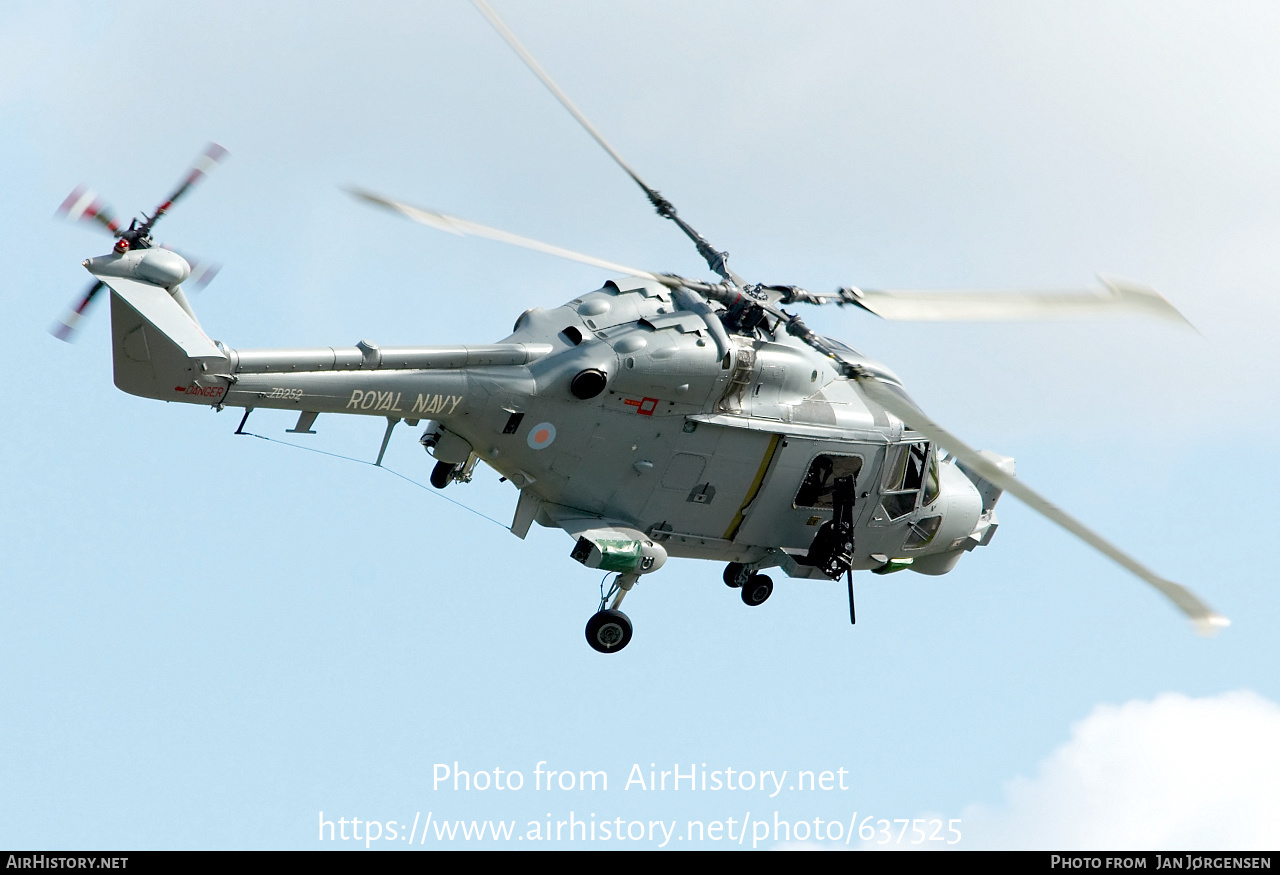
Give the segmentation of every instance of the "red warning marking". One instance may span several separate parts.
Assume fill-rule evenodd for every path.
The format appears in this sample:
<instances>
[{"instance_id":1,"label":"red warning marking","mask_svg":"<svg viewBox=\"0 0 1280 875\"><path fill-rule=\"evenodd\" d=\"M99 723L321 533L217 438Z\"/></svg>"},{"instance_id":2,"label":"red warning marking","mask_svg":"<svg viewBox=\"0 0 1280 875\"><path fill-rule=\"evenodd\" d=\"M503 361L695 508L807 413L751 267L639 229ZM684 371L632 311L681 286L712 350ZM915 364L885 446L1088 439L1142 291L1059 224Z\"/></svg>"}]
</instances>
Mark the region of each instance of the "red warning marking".
<instances>
[{"instance_id":1,"label":"red warning marking","mask_svg":"<svg viewBox=\"0 0 1280 875\"><path fill-rule=\"evenodd\" d=\"M630 399L624 399L624 405L637 407L637 414L652 416L655 411L660 399L646 397L640 400Z\"/></svg>"},{"instance_id":2,"label":"red warning marking","mask_svg":"<svg viewBox=\"0 0 1280 875\"><path fill-rule=\"evenodd\" d=\"M193 384L189 386L179 386L175 387L175 391L189 395L204 397L221 398L225 391L225 387L204 387Z\"/></svg>"}]
</instances>

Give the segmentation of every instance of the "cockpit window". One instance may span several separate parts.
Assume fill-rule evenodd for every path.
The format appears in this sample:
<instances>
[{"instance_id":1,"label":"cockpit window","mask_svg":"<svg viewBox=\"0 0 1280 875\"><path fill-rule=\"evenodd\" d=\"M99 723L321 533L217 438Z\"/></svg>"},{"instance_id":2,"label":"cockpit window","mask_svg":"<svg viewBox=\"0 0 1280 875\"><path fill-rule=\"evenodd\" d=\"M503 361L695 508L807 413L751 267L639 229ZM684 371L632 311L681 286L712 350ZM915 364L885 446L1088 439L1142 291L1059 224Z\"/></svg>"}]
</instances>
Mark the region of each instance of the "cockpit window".
<instances>
[{"instance_id":1,"label":"cockpit window","mask_svg":"<svg viewBox=\"0 0 1280 875\"><path fill-rule=\"evenodd\" d=\"M931 505L938 497L940 493L940 488L937 453L935 452L930 458L928 472L925 482L922 503L923 506Z\"/></svg>"},{"instance_id":2,"label":"cockpit window","mask_svg":"<svg viewBox=\"0 0 1280 875\"><path fill-rule=\"evenodd\" d=\"M923 487L925 494L925 504L931 503L937 496L939 491L936 461L930 454L930 446L926 441L890 446L887 451L882 482L882 498L877 519L892 520L899 519L909 514L915 509L918 497Z\"/></svg>"},{"instance_id":3,"label":"cockpit window","mask_svg":"<svg viewBox=\"0 0 1280 875\"><path fill-rule=\"evenodd\" d=\"M932 540L939 530L942 520L942 516L933 516L911 525L909 533L904 544L904 548L913 549L925 546Z\"/></svg>"},{"instance_id":4,"label":"cockpit window","mask_svg":"<svg viewBox=\"0 0 1280 875\"><path fill-rule=\"evenodd\" d=\"M823 454L815 457L811 463L793 504L794 507L821 508L833 509L832 491L837 478L852 476L856 479L862 468L863 460L861 456L844 456Z\"/></svg>"},{"instance_id":5,"label":"cockpit window","mask_svg":"<svg viewBox=\"0 0 1280 875\"><path fill-rule=\"evenodd\" d=\"M885 491L916 491L920 489L923 482L929 446L927 443L910 443L889 447L883 485Z\"/></svg>"}]
</instances>

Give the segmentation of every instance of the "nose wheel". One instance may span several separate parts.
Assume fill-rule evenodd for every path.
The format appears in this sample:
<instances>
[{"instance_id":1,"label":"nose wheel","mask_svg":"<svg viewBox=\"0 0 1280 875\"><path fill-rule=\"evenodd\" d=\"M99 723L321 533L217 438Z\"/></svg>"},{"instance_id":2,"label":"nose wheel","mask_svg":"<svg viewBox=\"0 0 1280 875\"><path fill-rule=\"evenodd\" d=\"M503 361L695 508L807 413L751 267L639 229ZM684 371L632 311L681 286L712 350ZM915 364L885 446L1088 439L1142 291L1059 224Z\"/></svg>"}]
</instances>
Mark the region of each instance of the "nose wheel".
<instances>
[{"instance_id":1,"label":"nose wheel","mask_svg":"<svg viewBox=\"0 0 1280 875\"><path fill-rule=\"evenodd\" d=\"M622 573L617 576L606 593L603 588L598 610L589 620L586 626L585 635L589 646L601 653L614 653L624 648L631 640L633 633L632 623L626 614L619 610L622 600L635 584L639 577L638 573Z\"/></svg>"},{"instance_id":2,"label":"nose wheel","mask_svg":"<svg viewBox=\"0 0 1280 875\"><path fill-rule=\"evenodd\" d=\"M619 610L607 609L598 612L587 622L585 633L588 644L596 651L602 653L611 653L619 651L629 643L633 634L633 627L627 615Z\"/></svg>"}]
</instances>

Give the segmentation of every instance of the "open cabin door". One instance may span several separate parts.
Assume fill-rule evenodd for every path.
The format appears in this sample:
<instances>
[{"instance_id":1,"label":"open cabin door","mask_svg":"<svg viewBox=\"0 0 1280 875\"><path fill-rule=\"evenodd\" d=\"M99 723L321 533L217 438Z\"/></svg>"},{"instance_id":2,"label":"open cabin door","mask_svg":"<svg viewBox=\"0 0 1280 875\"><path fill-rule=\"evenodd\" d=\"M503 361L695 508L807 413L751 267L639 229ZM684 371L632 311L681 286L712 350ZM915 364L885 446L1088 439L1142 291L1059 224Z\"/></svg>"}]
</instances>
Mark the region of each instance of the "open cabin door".
<instances>
[{"instance_id":1,"label":"open cabin door","mask_svg":"<svg viewBox=\"0 0 1280 875\"><path fill-rule=\"evenodd\" d=\"M860 498L864 492L876 493L871 485L880 467L881 446L792 436L782 437L773 463L759 494L748 509L735 539L738 543L775 545L790 550L807 550L820 526L833 516L832 492L837 478L850 475L856 478L858 499L855 503L854 518L860 526L869 514L868 499Z\"/></svg>"}]
</instances>

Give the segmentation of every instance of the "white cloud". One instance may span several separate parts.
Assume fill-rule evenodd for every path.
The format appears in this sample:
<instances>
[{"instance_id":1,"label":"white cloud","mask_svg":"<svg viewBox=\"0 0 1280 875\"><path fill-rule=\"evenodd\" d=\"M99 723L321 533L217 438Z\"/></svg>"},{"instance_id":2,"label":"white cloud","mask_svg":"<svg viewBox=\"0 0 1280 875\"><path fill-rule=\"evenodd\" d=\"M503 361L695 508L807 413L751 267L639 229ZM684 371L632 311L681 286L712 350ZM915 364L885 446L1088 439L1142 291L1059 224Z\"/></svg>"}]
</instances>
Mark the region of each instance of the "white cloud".
<instances>
[{"instance_id":1,"label":"white cloud","mask_svg":"<svg viewBox=\"0 0 1280 875\"><path fill-rule=\"evenodd\" d=\"M1120 850L1251 850L1280 846L1280 706L1253 693L1239 690L1204 699L1169 693L1150 701L1133 701L1118 707L1103 705L1072 727L1071 738L1041 763L1034 778L1017 778L1007 785L1002 806L971 806L963 812L965 848Z\"/></svg>"}]
</instances>

